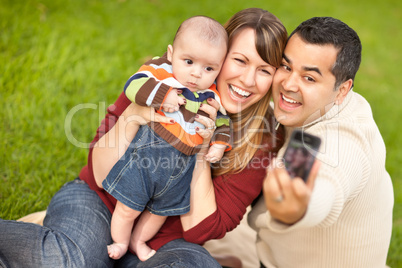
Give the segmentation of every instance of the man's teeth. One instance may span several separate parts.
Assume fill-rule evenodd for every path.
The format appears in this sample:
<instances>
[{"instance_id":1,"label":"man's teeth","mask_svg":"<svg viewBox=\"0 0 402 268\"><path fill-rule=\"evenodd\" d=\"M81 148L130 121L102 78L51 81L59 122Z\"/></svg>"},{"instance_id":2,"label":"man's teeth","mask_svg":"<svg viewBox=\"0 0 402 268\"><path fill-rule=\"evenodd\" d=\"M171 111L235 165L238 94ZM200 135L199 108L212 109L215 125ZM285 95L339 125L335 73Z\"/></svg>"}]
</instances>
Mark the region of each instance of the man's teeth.
<instances>
[{"instance_id":1,"label":"man's teeth","mask_svg":"<svg viewBox=\"0 0 402 268\"><path fill-rule=\"evenodd\" d=\"M282 96L283 100L287 101L285 102L294 103L299 103L297 101L290 99L286 98L283 94Z\"/></svg>"},{"instance_id":2,"label":"man's teeth","mask_svg":"<svg viewBox=\"0 0 402 268\"><path fill-rule=\"evenodd\" d=\"M231 84L231 89L238 94L242 96L247 97L251 95L251 93L249 92L244 91L232 85Z\"/></svg>"}]
</instances>

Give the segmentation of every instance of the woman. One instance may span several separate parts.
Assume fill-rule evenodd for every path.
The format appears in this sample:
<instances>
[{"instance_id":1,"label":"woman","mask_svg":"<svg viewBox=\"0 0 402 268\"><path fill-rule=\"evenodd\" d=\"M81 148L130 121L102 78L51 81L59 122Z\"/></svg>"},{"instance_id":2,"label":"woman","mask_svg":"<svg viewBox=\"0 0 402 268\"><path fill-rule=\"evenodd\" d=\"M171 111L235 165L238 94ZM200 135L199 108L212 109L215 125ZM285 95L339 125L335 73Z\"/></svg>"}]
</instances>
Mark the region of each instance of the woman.
<instances>
[{"instance_id":1,"label":"woman","mask_svg":"<svg viewBox=\"0 0 402 268\"><path fill-rule=\"evenodd\" d=\"M233 148L213 170L213 175L202 153L198 154L191 187L191 209L189 213L180 217L169 217L159 232L148 244L158 252L152 258L142 264L135 255L128 253L115 264L119 267L152 267L163 264L173 267L221 267L200 245L209 239L220 238L237 226L249 205L261 193L262 184L269 161L282 144L273 133L273 117L269 108L269 91L276 68L280 65L287 36L286 29L276 17L264 10L252 8L241 11L234 15L225 26L229 35L229 51L217 82L223 105L230 115L233 123ZM110 232L110 218L116 201L99 186L114 164L124 152L138 129L140 123L145 123L142 117L150 118L148 108L140 108L132 104L123 93L109 109L93 141L89 154L88 165L83 168L80 174L80 179L69 183L56 193L49 206L43 227L30 224L0 220L0 265L16 267L43 266L61 267L66 266L91 267L110 267L114 264L108 257L106 247L111 241ZM213 119L216 114L215 103L211 101L212 106L204 105L203 108ZM207 126L211 123L209 118L199 118L200 122ZM152 116L152 120L167 122L171 119ZM210 134L208 130L200 130L199 134L206 137Z\"/></svg>"}]
</instances>

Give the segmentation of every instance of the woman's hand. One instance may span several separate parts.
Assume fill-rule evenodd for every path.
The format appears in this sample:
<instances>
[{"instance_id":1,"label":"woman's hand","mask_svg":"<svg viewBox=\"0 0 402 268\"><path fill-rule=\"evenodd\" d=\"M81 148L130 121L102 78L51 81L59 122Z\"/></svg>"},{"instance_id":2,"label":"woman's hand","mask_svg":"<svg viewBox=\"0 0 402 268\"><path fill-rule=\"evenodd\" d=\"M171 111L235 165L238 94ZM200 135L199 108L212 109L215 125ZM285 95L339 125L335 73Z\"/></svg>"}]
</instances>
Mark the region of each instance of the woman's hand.
<instances>
[{"instance_id":1,"label":"woman's hand","mask_svg":"<svg viewBox=\"0 0 402 268\"><path fill-rule=\"evenodd\" d=\"M203 156L208 150L211 138L215 128L215 121L219 104L215 99L208 99L208 105L203 104L200 109L208 114L210 118L199 116L196 120L205 126L207 129L200 129L196 132L204 138L204 142L202 150L198 153L195 167L193 173L193 177L191 183L190 208L190 212L184 215L181 215L181 220L183 228L186 231L197 225L207 217L216 211L217 207L213 182L211 172L210 165Z\"/></svg>"},{"instance_id":2,"label":"woman's hand","mask_svg":"<svg viewBox=\"0 0 402 268\"><path fill-rule=\"evenodd\" d=\"M140 106L132 102L120 116L116 123L106 134L102 136L94 146L92 153L92 161L93 173L98 187L102 188L102 183L112 168L124 154L138 131L140 125L144 125L151 121L167 123L174 123L173 119L156 113L154 108Z\"/></svg>"},{"instance_id":3,"label":"woman's hand","mask_svg":"<svg viewBox=\"0 0 402 268\"><path fill-rule=\"evenodd\" d=\"M263 190L266 207L269 210L272 217L286 224L293 224L300 220L303 217L307 210L314 184L319 168L319 161L315 161L306 184L301 178L297 177L293 179L291 178L285 168L281 167L275 167L276 161L274 161L272 166L275 168L269 168L266 178L263 185Z\"/></svg>"},{"instance_id":4,"label":"woman's hand","mask_svg":"<svg viewBox=\"0 0 402 268\"><path fill-rule=\"evenodd\" d=\"M207 100L209 104L205 104L201 105L200 109L209 115L209 117L207 117L199 115L196 116L195 120L205 126L205 129L197 128L196 130L197 134L198 134L204 139L201 151L199 153L203 154L204 155L208 150L210 143L212 137L215 130L215 123L217 115L217 112L219 108L219 103L214 99L210 98Z\"/></svg>"}]
</instances>

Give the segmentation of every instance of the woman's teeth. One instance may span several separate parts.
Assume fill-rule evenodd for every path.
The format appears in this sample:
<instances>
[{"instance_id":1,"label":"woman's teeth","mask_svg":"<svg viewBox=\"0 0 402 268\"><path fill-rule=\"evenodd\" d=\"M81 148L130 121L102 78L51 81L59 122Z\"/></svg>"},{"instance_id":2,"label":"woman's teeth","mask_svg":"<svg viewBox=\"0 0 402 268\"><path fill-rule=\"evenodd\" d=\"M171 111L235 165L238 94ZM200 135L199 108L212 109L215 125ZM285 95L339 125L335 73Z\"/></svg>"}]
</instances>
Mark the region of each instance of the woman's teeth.
<instances>
[{"instance_id":1,"label":"woman's teeth","mask_svg":"<svg viewBox=\"0 0 402 268\"><path fill-rule=\"evenodd\" d=\"M283 100L287 101L285 102L294 103L299 103L297 101L287 98L283 95L282 96Z\"/></svg>"},{"instance_id":2,"label":"woman's teeth","mask_svg":"<svg viewBox=\"0 0 402 268\"><path fill-rule=\"evenodd\" d=\"M231 90L232 90L238 94L244 97L247 97L251 95L251 93L249 92L247 92L236 87L232 85L230 86Z\"/></svg>"}]
</instances>

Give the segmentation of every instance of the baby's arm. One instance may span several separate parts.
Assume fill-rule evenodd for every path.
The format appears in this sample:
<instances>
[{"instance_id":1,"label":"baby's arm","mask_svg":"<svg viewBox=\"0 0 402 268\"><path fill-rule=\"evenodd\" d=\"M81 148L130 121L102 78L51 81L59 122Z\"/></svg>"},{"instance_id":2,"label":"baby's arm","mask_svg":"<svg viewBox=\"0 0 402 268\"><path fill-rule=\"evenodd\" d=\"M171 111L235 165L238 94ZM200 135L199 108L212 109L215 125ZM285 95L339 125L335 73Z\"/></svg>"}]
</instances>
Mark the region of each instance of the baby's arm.
<instances>
[{"instance_id":1,"label":"baby's arm","mask_svg":"<svg viewBox=\"0 0 402 268\"><path fill-rule=\"evenodd\" d=\"M216 126L215 133L214 131L212 144L209 149L207 154L204 156L207 161L214 163L220 161L225 151L228 151L232 149L230 137L230 119L227 115L223 115L222 113L218 111L217 117L215 122Z\"/></svg>"},{"instance_id":2,"label":"baby's arm","mask_svg":"<svg viewBox=\"0 0 402 268\"><path fill-rule=\"evenodd\" d=\"M183 99L178 99L177 89L182 85L178 81L174 79L172 74L167 71L163 66L170 63L165 56L160 58L155 58L145 63L125 84L124 89L127 98L133 102L141 106L149 106L159 110L169 111L170 110L174 112L184 101ZM168 100L168 95L170 96Z\"/></svg>"}]
</instances>

